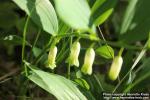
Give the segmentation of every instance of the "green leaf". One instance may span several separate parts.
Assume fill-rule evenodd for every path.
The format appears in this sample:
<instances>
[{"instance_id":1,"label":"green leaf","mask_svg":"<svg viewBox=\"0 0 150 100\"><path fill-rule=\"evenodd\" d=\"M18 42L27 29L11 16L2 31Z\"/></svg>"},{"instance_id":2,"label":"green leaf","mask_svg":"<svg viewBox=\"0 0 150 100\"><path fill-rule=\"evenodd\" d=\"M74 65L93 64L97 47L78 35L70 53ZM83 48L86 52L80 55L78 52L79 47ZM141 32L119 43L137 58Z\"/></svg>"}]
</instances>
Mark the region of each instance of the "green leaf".
<instances>
[{"instance_id":1,"label":"green leaf","mask_svg":"<svg viewBox=\"0 0 150 100\"><path fill-rule=\"evenodd\" d=\"M96 26L100 25L105 21L108 19L108 18L112 13L114 9L115 4L116 6L117 0L97 0L94 4L92 8L92 15L94 22Z\"/></svg>"},{"instance_id":2,"label":"green leaf","mask_svg":"<svg viewBox=\"0 0 150 100\"><path fill-rule=\"evenodd\" d=\"M135 13L137 1L139 0L131 0L126 10L123 21L121 27L120 33L123 34L128 30L129 26L131 23Z\"/></svg>"},{"instance_id":3,"label":"green leaf","mask_svg":"<svg viewBox=\"0 0 150 100\"><path fill-rule=\"evenodd\" d=\"M59 28L58 33L61 34L66 34L67 32L70 28L69 26L64 23L64 22L60 20L59 23Z\"/></svg>"},{"instance_id":4,"label":"green leaf","mask_svg":"<svg viewBox=\"0 0 150 100\"><path fill-rule=\"evenodd\" d=\"M102 96L99 94L101 94L105 91L107 91L108 92L113 90L114 86L109 83L110 84L107 83L105 79L106 79L105 75L98 74L94 74L94 75L88 77L86 76L85 78L89 84L90 86L90 90L92 93L92 94L96 100L103 100ZM91 100L93 99L88 99Z\"/></svg>"},{"instance_id":5,"label":"green leaf","mask_svg":"<svg viewBox=\"0 0 150 100\"><path fill-rule=\"evenodd\" d=\"M31 75L28 76L29 79L42 88L48 92L52 94L59 100L87 100L85 96L81 93L77 87L73 82L69 80L64 77L58 75L45 72L38 69L32 68L35 66L31 66L29 63L25 62L25 64L31 68Z\"/></svg>"},{"instance_id":6,"label":"green leaf","mask_svg":"<svg viewBox=\"0 0 150 100\"><path fill-rule=\"evenodd\" d=\"M90 15L91 13L89 6L86 0L54 0L55 2L56 9L59 16L65 23L75 29L86 30L90 29L89 28Z\"/></svg>"},{"instance_id":7,"label":"green leaf","mask_svg":"<svg viewBox=\"0 0 150 100\"><path fill-rule=\"evenodd\" d=\"M94 23L96 24L94 25L98 25L97 26L102 24L102 23L106 21L113 11L113 9L110 9L106 11L96 19Z\"/></svg>"},{"instance_id":8,"label":"green leaf","mask_svg":"<svg viewBox=\"0 0 150 100\"><path fill-rule=\"evenodd\" d=\"M94 6L93 4L91 11L92 9L92 13L93 13L107 0L96 0L94 4Z\"/></svg>"},{"instance_id":9,"label":"green leaf","mask_svg":"<svg viewBox=\"0 0 150 100\"><path fill-rule=\"evenodd\" d=\"M88 90L90 89L90 87L88 83L86 82L87 81L81 78L77 78L76 80L75 78L75 82L81 86L82 87Z\"/></svg>"},{"instance_id":10,"label":"green leaf","mask_svg":"<svg viewBox=\"0 0 150 100\"><path fill-rule=\"evenodd\" d=\"M113 48L107 45L103 45L105 46L102 46L96 49L96 53L101 56L107 59L115 58L114 57L114 52Z\"/></svg>"},{"instance_id":11,"label":"green leaf","mask_svg":"<svg viewBox=\"0 0 150 100\"><path fill-rule=\"evenodd\" d=\"M53 35L56 35L58 31L58 22L56 14L54 9L52 5L49 1L50 0L13 0L18 6L26 12L37 25L47 32Z\"/></svg>"},{"instance_id":12,"label":"green leaf","mask_svg":"<svg viewBox=\"0 0 150 100\"><path fill-rule=\"evenodd\" d=\"M123 23L122 24L121 36L120 37L121 40L126 42L129 43L130 43L143 40L147 38L149 33L150 27L150 12L149 7L150 1L148 0L131 0L129 6L133 3L135 4L131 7L130 6L131 12L129 9L129 7L127 8ZM126 13L127 14L129 13L128 11L130 11L130 13L127 17ZM124 26L126 26L126 27L122 27ZM144 15L143 13L144 11ZM127 27L127 29L125 28ZM123 29L124 28L126 29Z\"/></svg>"}]
</instances>

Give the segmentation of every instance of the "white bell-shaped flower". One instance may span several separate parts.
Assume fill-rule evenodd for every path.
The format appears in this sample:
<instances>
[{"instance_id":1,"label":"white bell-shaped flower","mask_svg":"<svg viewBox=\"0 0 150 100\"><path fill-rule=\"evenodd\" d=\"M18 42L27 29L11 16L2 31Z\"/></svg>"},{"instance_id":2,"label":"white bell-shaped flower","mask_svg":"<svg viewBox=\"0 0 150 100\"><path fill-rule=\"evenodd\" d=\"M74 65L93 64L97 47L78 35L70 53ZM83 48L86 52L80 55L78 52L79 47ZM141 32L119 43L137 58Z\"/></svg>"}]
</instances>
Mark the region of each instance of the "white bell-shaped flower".
<instances>
[{"instance_id":1,"label":"white bell-shaped flower","mask_svg":"<svg viewBox=\"0 0 150 100\"><path fill-rule=\"evenodd\" d=\"M69 66L73 66L73 65L78 67L79 65L78 57L80 52L80 43L77 41L73 43L70 51L71 51L69 56L67 60L65 61L71 65Z\"/></svg>"},{"instance_id":2,"label":"white bell-shaped flower","mask_svg":"<svg viewBox=\"0 0 150 100\"><path fill-rule=\"evenodd\" d=\"M86 52L84 60L84 63L81 69L81 71L85 74L91 75L92 73L92 67L95 57L95 52L93 48L89 48Z\"/></svg>"},{"instance_id":3,"label":"white bell-shaped flower","mask_svg":"<svg viewBox=\"0 0 150 100\"><path fill-rule=\"evenodd\" d=\"M52 46L50 49L48 56L47 66L52 69L54 69L56 66L56 61L55 63L57 52L57 47L56 46Z\"/></svg>"},{"instance_id":4,"label":"white bell-shaped flower","mask_svg":"<svg viewBox=\"0 0 150 100\"><path fill-rule=\"evenodd\" d=\"M112 80L116 80L120 72L123 62L123 58L120 56L116 56L113 60L113 61L110 68L109 74L109 78Z\"/></svg>"}]
</instances>

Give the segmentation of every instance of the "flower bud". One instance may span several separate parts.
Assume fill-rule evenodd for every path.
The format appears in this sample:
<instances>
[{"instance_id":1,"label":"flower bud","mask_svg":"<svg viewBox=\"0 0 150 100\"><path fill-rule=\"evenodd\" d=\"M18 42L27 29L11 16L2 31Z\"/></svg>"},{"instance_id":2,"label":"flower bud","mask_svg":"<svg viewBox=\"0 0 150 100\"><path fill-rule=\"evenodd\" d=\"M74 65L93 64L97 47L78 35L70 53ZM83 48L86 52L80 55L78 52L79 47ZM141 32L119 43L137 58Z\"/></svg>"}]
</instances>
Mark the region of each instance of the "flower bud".
<instances>
[{"instance_id":1,"label":"flower bud","mask_svg":"<svg viewBox=\"0 0 150 100\"><path fill-rule=\"evenodd\" d=\"M121 56L116 56L113 61L110 68L109 74L109 78L112 80L116 80L120 72L123 62L123 60Z\"/></svg>"},{"instance_id":2,"label":"flower bud","mask_svg":"<svg viewBox=\"0 0 150 100\"><path fill-rule=\"evenodd\" d=\"M52 69L54 69L56 66L55 61L57 53L57 48L58 47L55 46L51 47L48 55L48 57L47 66Z\"/></svg>"},{"instance_id":3,"label":"flower bud","mask_svg":"<svg viewBox=\"0 0 150 100\"><path fill-rule=\"evenodd\" d=\"M74 66L73 65L78 67L79 65L78 57L80 52L80 43L78 42L74 42L72 45L70 54L66 62L70 64L70 66Z\"/></svg>"},{"instance_id":4,"label":"flower bud","mask_svg":"<svg viewBox=\"0 0 150 100\"><path fill-rule=\"evenodd\" d=\"M81 70L84 74L88 74L91 75L92 73L92 67L95 57L95 52L93 48L89 48L86 52L84 60L84 63L81 69Z\"/></svg>"}]
</instances>

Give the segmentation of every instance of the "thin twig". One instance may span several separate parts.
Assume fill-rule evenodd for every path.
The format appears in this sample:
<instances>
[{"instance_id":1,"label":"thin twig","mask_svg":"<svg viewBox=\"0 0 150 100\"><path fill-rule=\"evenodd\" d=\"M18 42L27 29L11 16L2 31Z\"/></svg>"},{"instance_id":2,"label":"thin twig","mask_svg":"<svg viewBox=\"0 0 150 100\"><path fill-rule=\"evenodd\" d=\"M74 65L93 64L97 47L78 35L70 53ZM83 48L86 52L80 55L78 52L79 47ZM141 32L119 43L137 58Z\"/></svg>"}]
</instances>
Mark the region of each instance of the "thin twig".
<instances>
[{"instance_id":1,"label":"thin twig","mask_svg":"<svg viewBox=\"0 0 150 100\"><path fill-rule=\"evenodd\" d=\"M111 52L109 48L108 47L107 41L106 40L100 28L100 26L98 26L99 31L103 39L106 44L107 49L110 54L112 57L113 59L114 57Z\"/></svg>"},{"instance_id":2,"label":"thin twig","mask_svg":"<svg viewBox=\"0 0 150 100\"><path fill-rule=\"evenodd\" d=\"M0 81L1 81L9 77L10 76L14 75L16 73L21 69L17 68L8 73L3 76L0 77Z\"/></svg>"},{"instance_id":3,"label":"thin twig","mask_svg":"<svg viewBox=\"0 0 150 100\"><path fill-rule=\"evenodd\" d=\"M94 76L96 80L97 81L99 86L100 86L101 90L104 91L104 89L101 83L95 74L94 75Z\"/></svg>"},{"instance_id":4,"label":"thin twig","mask_svg":"<svg viewBox=\"0 0 150 100\"><path fill-rule=\"evenodd\" d=\"M148 41L147 41L144 46L142 50L138 56L130 69L127 73L117 85L113 91L113 93L116 91L121 84L132 71L136 66L141 59L144 55L147 49L146 48L146 47L148 43Z\"/></svg>"}]
</instances>

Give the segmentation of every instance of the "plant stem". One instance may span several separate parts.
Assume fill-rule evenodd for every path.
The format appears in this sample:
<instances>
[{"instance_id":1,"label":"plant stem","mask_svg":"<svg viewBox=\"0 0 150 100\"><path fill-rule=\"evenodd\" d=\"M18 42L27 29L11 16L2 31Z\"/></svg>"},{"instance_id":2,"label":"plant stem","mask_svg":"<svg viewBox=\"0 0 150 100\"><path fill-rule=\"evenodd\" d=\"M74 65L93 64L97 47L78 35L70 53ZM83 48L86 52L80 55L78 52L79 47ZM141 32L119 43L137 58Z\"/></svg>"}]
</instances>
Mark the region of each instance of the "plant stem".
<instances>
[{"instance_id":1,"label":"plant stem","mask_svg":"<svg viewBox=\"0 0 150 100\"><path fill-rule=\"evenodd\" d=\"M68 65L68 70L67 68L68 75L67 76L69 80L70 78L70 67L71 67L69 63ZM73 37L71 37L70 40L70 49L72 45L72 41Z\"/></svg>"},{"instance_id":2,"label":"plant stem","mask_svg":"<svg viewBox=\"0 0 150 100\"><path fill-rule=\"evenodd\" d=\"M41 29L39 29L39 30L36 37L31 49L30 54L29 60L30 59L32 59L33 55L32 53L33 49L35 46L39 38L41 31Z\"/></svg>"},{"instance_id":3,"label":"plant stem","mask_svg":"<svg viewBox=\"0 0 150 100\"><path fill-rule=\"evenodd\" d=\"M25 50L26 38L27 28L29 21L30 17L28 16L25 24L23 32L23 36L22 49L22 61L23 63Z\"/></svg>"},{"instance_id":4,"label":"plant stem","mask_svg":"<svg viewBox=\"0 0 150 100\"><path fill-rule=\"evenodd\" d=\"M56 37L63 37L61 38L67 37L74 36L82 38L89 39L95 41L99 41L100 39L99 38L95 36L82 33L82 34L75 32L71 32L73 33L68 33L59 35Z\"/></svg>"},{"instance_id":5,"label":"plant stem","mask_svg":"<svg viewBox=\"0 0 150 100\"><path fill-rule=\"evenodd\" d=\"M67 78L70 79L70 64L68 64L67 71Z\"/></svg>"},{"instance_id":6,"label":"plant stem","mask_svg":"<svg viewBox=\"0 0 150 100\"><path fill-rule=\"evenodd\" d=\"M28 16L26 21L25 24L23 32L23 36L22 49L22 64L23 66L24 56L25 51L26 39L27 28L29 21L30 17ZM24 69L26 77L28 75L27 70L27 68L24 64Z\"/></svg>"},{"instance_id":7,"label":"plant stem","mask_svg":"<svg viewBox=\"0 0 150 100\"><path fill-rule=\"evenodd\" d=\"M103 39L103 40L106 44L107 49L110 54L112 57L113 58L114 58L113 53L112 55L111 51L108 46L107 41L104 36L100 28L100 26L98 26L99 31Z\"/></svg>"},{"instance_id":8,"label":"plant stem","mask_svg":"<svg viewBox=\"0 0 150 100\"><path fill-rule=\"evenodd\" d=\"M40 60L43 55L47 50L50 46L53 39L53 37L51 37L50 41L48 43L44 48L42 51L38 56L32 63L33 63L37 64Z\"/></svg>"},{"instance_id":9,"label":"plant stem","mask_svg":"<svg viewBox=\"0 0 150 100\"><path fill-rule=\"evenodd\" d=\"M40 28L37 34L36 38L33 44L32 49L32 51L35 46L39 38L41 31L41 30Z\"/></svg>"},{"instance_id":10,"label":"plant stem","mask_svg":"<svg viewBox=\"0 0 150 100\"><path fill-rule=\"evenodd\" d=\"M118 55L121 56L122 56L122 55L124 48L121 48Z\"/></svg>"},{"instance_id":11,"label":"plant stem","mask_svg":"<svg viewBox=\"0 0 150 100\"><path fill-rule=\"evenodd\" d=\"M101 83L97 76L94 74L94 76L96 80L102 91L104 91L104 88L103 88Z\"/></svg>"},{"instance_id":12,"label":"plant stem","mask_svg":"<svg viewBox=\"0 0 150 100\"><path fill-rule=\"evenodd\" d=\"M104 43L106 44L106 43L113 46L118 47L123 47L129 49L134 49L141 50L142 48L143 47L132 46L134 45L123 44L119 42L109 41L100 40L100 39L95 36L93 36L86 34L82 33L84 34L74 33L67 33L65 34L61 34L56 36L56 37L60 37L63 38L73 36L82 38L87 39L89 39L93 41Z\"/></svg>"},{"instance_id":13,"label":"plant stem","mask_svg":"<svg viewBox=\"0 0 150 100\"><path fill-rule=\"evenodd\" d=\"M63 44L60 51L59 52L57 56L57 60L56 58L57 62L57 64L61 61L64 56L65 56L66 52L68 52L69 48L67 48L68 45L70 40L67 40L67 42L64 38L63 43Z\"/></svg>"}]
</instances>

